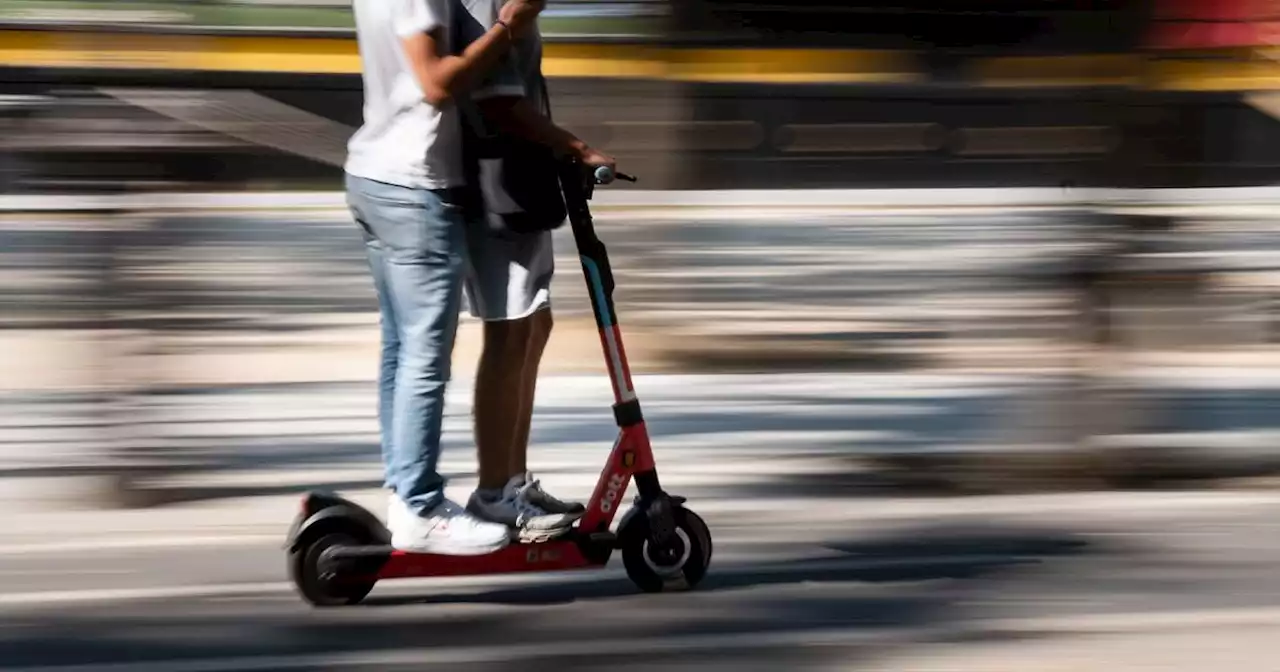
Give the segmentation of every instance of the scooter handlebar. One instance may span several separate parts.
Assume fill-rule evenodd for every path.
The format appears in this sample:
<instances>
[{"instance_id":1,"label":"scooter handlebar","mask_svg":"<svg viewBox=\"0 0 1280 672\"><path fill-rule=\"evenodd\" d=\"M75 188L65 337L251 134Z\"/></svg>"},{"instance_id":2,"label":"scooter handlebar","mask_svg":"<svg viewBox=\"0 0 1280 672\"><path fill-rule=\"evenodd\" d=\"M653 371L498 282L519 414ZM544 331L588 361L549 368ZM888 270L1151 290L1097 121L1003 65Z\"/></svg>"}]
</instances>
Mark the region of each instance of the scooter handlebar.
<instances>
[{"instance_id":1,"label":"scooter handlebar","mask_svg":"<svg viewBox=\"0 0 1280 672\"><path fill-rule=\"evenodd\" d=\"M594 172L594 177L597 184L602 185L607 185L618 179L630 182L636 182L637 178L620 172L616 172L607 166L598 166Z\"/></svg>"}]
</instances>

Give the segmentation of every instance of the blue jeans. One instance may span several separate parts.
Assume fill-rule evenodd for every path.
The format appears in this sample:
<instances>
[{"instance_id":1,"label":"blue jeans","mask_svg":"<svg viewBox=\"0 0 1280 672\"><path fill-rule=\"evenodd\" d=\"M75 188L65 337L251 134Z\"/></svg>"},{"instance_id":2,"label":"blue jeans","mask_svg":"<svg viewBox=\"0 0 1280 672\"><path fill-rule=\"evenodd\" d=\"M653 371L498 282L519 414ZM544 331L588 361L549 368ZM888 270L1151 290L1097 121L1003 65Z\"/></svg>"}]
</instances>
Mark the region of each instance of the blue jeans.
<instances>
[{"instance_id":1,"label":"blue jeans","mask_svg":"<svg viewBox=\"0 0 1280 672\"><path fill-rule=\"evenodd\" d=\"M467 251L465 221L458 195L452 191L407 188L346 175L347 203L363 237L379 303L382 342L379 381L379 418L385 482L414 512L425 512L444 501L445 480L438 472L444 401L459 316Z\"/></svg>"}]
</instances>

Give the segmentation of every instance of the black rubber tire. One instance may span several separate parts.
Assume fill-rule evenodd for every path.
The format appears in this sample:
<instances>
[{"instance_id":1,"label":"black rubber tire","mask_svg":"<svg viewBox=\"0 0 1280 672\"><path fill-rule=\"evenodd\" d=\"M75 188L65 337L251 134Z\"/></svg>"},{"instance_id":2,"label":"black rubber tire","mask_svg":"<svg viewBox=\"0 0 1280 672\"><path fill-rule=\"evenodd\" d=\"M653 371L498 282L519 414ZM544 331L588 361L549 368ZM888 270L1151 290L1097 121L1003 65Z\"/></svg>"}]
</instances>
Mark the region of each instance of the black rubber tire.
<instances>
[{"instance_id":1,"label":"black rubber tire","mask_svg":"<svg viewBox=\"0 0 1280 672\"><path fill-rule=\"evenodd\" d=\"M334 582L321 577L319 571L319 560L326 550L335 546L360 545L361 541L350 534L336 532L326 534L300 544L297 549L289 553L288 571L296 589L305 601L316 607L330 607L354 605L360 602L372 591L376 582Z\"/></svg>"},{"instance_id":2,"label":"black rubber tire","mask_svg":"<svg viewBox=\"0 0 1280 672\"><path fill-rule=\"evenodd\" d=\"M643 591L653 593L694 589L705 576L710 564L713 548L710 532L704 521L696 513L679 506L673 512L676 527L688 537L690 547L688 555L682 566L666 575L657 573L646 560L646 544L649 540L650 527L647 516L640 514L633 516L619 533L619 538L624 565L629 578Z\"/></svg>"}]
</instances>

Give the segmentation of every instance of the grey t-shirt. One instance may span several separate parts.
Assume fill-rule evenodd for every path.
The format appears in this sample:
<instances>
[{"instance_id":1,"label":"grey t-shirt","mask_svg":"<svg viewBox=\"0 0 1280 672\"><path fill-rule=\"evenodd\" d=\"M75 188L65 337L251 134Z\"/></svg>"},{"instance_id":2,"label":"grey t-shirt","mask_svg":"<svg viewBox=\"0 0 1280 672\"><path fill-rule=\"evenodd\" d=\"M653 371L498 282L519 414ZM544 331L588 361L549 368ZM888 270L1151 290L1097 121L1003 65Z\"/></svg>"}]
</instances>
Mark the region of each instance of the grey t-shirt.
<instances>
[{"instance_id":1,"label":"grey t-shirt","mask_svg":"<svg viewBox=\"0 0 1280 672\"><path fill-rule=\"evenodd\" d=\"M546 114L541 68L542 44L537 28L522 36L468 96L473 102L499 96L523 96L539 111ZM458 54L496 24L504 0L454 0L457 4L453 13L456 26L455 50Z\"/></svg>"}]
</instances>

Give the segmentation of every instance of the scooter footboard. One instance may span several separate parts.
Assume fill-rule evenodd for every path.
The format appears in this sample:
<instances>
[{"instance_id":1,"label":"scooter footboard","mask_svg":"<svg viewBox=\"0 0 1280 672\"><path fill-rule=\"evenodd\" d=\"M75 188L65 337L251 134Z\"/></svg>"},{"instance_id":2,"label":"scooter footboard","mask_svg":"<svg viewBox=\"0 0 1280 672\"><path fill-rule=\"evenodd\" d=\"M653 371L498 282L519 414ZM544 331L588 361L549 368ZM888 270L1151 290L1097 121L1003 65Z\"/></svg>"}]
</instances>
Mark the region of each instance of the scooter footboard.
<instances>
[{"instance_id":1,"label":"scooter footboard","mask_svg":"<svg viewBox=\"0 0 1280 672\"><path fill-rule=\"evenodd\" d=\"M387 579L431 576L435 577L556 571L576 569L604 565L599 560L587 557L578 543L572 539L532 544L513 544L497 552L479 556L454 556L388 551L385 561L377 571L378 580Z\"/></svg>"}]
</instances>

